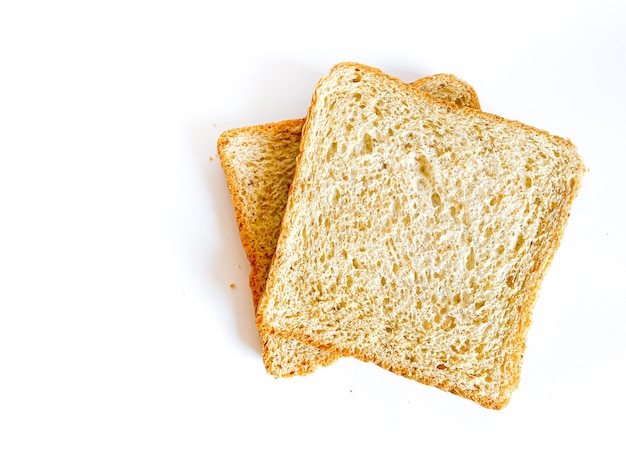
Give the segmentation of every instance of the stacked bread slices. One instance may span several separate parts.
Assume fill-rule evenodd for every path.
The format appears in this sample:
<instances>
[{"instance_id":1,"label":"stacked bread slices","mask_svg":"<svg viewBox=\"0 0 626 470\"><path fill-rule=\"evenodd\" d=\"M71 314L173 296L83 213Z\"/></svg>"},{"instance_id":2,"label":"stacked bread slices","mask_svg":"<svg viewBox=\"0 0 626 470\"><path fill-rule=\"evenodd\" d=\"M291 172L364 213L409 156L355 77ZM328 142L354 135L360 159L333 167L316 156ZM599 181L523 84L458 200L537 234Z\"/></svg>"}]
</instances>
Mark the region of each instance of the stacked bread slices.
<instances>
[{"instance_id":1,"label":"stacked bread slices","mask_svg":"<svg viewBox=\"0 0 626 470\"><path fill-rule=\"evenodd\" d=\"M518 384L532 308L543 277L559 243L585 169L573 143L531 127L481 111L474 88L451 75L434 75L408 85L374 68L354 63L341 63L318 81L306 119L231 130L219 137L218 151L235 209L242 241L251 265L250 282L266 371L280 377L306 374L345 355L372 362L395 373L458 394L488 408L499 409L506 405Z\"/></svg>"}]
</instances>

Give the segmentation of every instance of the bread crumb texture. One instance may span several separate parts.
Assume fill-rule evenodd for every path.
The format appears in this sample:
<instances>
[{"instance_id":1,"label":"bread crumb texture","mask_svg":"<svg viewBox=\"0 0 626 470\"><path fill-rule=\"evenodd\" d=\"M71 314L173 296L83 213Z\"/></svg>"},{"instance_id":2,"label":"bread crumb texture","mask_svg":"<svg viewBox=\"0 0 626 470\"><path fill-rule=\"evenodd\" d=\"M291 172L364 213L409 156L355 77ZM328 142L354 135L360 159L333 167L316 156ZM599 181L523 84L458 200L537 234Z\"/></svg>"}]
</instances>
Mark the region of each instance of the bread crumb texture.
<instances>
[{"instance_id":1,"label":"bread crumb texture","mask_svg":"<svg viewBox=\"0 0 626 470\"><path fill-rule=\"evenodd\" d=\"M457 394L492 409L505 407L518 383L531 311L542 277L557 247L585 168L571 142L525 125L472 109L455 106L428 97L378 70L358 64L340 64L319 81L303 133L302 146L276 252L258 314L262 334L275 335L375 363L398 374Z\"/></svg>"}]
</instances>

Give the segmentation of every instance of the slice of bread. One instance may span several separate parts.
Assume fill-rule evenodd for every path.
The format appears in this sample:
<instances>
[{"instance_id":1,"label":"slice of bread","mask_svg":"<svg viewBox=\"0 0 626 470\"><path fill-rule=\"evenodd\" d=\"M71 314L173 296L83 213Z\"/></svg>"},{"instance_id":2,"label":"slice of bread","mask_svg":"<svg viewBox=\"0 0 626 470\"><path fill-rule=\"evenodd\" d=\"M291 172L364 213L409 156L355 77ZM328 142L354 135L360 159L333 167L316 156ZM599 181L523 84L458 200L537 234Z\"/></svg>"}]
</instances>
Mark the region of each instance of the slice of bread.
<instances>
[{"instance_id":1,"label":"slice of bread","mask_svg":"<svg viewBox=\"0 0 626 470\"><path fill-rule=\"evenodd\" d=\"M275 250L288 193L293 176L296 158L299 152L301 130L305 119L300 119L230 130L221 135L218 142L218 151L234 206L243 245L251 265L250 284L255 309L264 290L268 271ZM293 340L284 340L268 334L261 334L261 338L264 363L268 372L279 377L308 374L317 367L328 365L340 356L337 352L320 350ZM479 107L478 98L473 88L453 75L441 74L422 78L412 84L414 88L427 92L433 97L466 106Z\"/></svg>"},{"instance_id":2,"label":"slice of bread","mask_svg":"<svg viewBox=\"0 0 626 470\"><path fill-rule=\"evenodd\" d=\"M312 346L369 361L398 374L457 394L492 409L504 408L518 384L532 308L542 279L559 243L585 168L572 142L528 126L470 108L460 108L428 97L378 70L355 63L339 64L318 82L303 132L301 152L290 192L276 252L258 312L262 333L302 341Z\"/></svg>"}]
</instances>

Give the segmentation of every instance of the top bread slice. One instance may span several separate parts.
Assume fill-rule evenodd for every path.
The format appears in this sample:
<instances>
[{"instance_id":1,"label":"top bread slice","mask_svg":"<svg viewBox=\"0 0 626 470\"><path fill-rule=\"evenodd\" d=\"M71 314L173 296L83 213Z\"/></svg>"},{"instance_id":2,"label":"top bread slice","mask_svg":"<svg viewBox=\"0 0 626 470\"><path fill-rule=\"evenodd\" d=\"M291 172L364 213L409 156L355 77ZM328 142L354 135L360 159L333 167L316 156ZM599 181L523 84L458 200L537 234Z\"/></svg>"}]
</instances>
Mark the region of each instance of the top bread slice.
<instances>
[{"instance_id":1,"label":"top bread slice","mask_svg":"<svg viewBox=\"0 0 626 470\"><path fill-rule=\"evenodd\" d=\"M504 408L518 384L532 306L545 273L559 243L585 168L572 142L528 126L470 108L462 108L434 100L374 68L352 63L339 64L318 82L303 132L301 149L272 266L258 311L263 331L375 363L398 374L458 394L488 408Z\"/></svg>"},{"instance_id":2,"label":"top bread slice","mask_svg":"<svg viewBox=\"0 0 626 470\"><path fill-rule=\"evenodd\" d=\"M230 130L221 135L218 141L218 152L232 199L243 245L251 265L250 284L255 309L264 290L267 276L278 238L282 219L300 145L301 131L305 119L300 119ZM316 367L328 365L339 357L339 353L332 351L323 351L294 340L287 340L266 334L261 334L264 365L269 373L281 377L311 373ZM421 78L412 84L412 88L429 93L433 97L463 106L479 107L478 96L470 85L450 74L439 74Z\"/></svg>"}]
</instances>

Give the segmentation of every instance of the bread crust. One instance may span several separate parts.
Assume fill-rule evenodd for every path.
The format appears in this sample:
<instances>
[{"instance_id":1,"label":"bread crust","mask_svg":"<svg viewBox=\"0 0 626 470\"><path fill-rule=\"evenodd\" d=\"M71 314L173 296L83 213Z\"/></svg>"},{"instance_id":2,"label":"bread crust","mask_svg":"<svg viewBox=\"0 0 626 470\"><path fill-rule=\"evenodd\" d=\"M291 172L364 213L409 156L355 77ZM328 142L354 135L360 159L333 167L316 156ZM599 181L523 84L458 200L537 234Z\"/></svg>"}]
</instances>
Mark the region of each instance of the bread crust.
<instances>
[{"instance_id":1,"label":"bread crust","mask_svg":"<svg viewBox=\"0 0 626 470\"><path fill-rule=\"evenodd\" d=\"M260 323L262 331L285 338L296 339L323 350L335 351L342 355L349 355L367 362L372 362L395 373L428 385L434 386L474 401L484 407L494 409L502 409L509 401L512 393L518 386L522 360L526 345L526 335L531 322L532 309L543 279L559 245L567 222L571 205L579 190L585 169L571 141L517 121L510 120L479 110L465 107L461 109L451 104L436 100L419 91L410 90L422 99L428 101L430 106L438 108L442 111L470 115L475 114L488 121L518 128L531 135L543 136L566 148L576 156L574 176L562 197L557 213L557 222L544 251L536 260L516 298L511 300L518 302L518 308L514 315L514 325L513 346L502 363L507 381L501 384L499 396L495 397L485 396L471 390L459 388L444 379L437 379L427 372L401 367L388 361L384 361L369 351L330 343L314 336L306 335L297 330L281 329L265 316L269 301L278 286L275 266L282 264L288 251L287 242L287 235L292 231L290 214L295 213L302 200L302 178L300 161L305 150L311 145L312 125L311 112L318 107L319 91L324 81L343 70L364 72L376 77L393 82L399 87L408 91L409 86L398 79L387 75L377 69L353 62L339 64L332 68L328 76L321 78L314 93L308 115L303 128L299 155L294 177L294 183L291 187L274 260L267 280L265 294L262 298L259 307Z\"/></svg>"}]
</instances>

